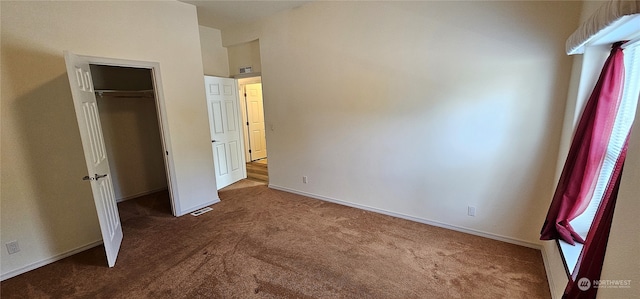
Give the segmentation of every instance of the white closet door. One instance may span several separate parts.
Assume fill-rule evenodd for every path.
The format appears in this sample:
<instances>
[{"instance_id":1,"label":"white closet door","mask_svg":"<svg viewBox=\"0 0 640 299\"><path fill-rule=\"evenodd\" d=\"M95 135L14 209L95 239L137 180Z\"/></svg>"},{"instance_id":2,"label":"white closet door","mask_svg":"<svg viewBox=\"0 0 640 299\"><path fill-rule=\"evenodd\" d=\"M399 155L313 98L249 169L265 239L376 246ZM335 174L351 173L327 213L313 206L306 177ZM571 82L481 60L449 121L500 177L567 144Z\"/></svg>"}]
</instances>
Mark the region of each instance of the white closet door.
<instances>
[{"instance_id":1,"label":"white closet door","mask_svg":"<svg viewBox=\"0 0 640 299\"><path fill-rule=\"evenodd\" d=\"M87 167L88 175L82 178L90 183L97 212L109 267L114 267L123 237L123 233L115 198L111 175L104 142L96 98L94 92L88 60L65 51L65 60L80 133Z\"/></svg>"}]
</instances>

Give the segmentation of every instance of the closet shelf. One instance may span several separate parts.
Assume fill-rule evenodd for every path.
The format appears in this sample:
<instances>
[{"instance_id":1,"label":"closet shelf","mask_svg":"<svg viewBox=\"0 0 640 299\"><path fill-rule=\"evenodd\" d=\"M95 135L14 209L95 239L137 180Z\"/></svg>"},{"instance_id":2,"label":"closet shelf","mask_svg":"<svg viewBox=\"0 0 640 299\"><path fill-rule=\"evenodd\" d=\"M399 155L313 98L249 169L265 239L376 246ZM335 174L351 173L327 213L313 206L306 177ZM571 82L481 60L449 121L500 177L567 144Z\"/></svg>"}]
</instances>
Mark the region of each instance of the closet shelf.
<instances>
[{"instance_id":1,"label":"closet shelf","mask_svg":"<svg viewBox=\"0 0 640 299\"><path fill-rule=\"evenodd\" d=\"M154 98L154 89L148 90L95 90L95 95L101 97L124 98Z\"/></svg>"}]
</instances>

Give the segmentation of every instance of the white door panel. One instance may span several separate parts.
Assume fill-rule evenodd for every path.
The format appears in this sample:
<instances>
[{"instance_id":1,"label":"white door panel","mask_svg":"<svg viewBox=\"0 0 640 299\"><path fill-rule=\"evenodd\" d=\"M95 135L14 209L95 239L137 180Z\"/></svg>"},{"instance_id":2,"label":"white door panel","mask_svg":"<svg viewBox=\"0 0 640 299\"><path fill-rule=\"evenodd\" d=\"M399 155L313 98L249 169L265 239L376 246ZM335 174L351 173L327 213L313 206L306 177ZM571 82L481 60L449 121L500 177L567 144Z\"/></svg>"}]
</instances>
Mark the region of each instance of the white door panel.
<instances>
[{"instance_id":1,"label":"white door panel","mask_svg":"<svg viewBox=\"0 0 640 299\"><path fill-rule=\"evenodd\" d=\"M267 158L266 141L266 136L264 118L264 113L262 93L262 83L254 83L252 84L247 84L245 88L246 91L247 111L249 123L249 131L250 155L252 161Z\"/></svg>"},{"instance_id":2,"label":"white door panel","mask_svg":"<svg viewBox=\"0 0 640 299\"><path fill-rule=\"evenodd\" d=\"M217 166L217 174L220 176L224 176L228 174L229 172L229 168L227 164L227 161L226 148L225 144L214 144L214 153L217 159L213 162L215 162Z\"/></svg>"},{"instance_id":3,"label":"white door panel","mask_svg":"<svg viewBox=\"0 0 640 299\"><path fill-rule=\"evenodd\" d=\"M84 58L65 51L65 59L71 90L83 147L88 174L84 179L90 182L106 253L109 266L114 267L123 237L123 233L113 189L110 170L105 148L96 99L93 88L89 66L89 61Z\"/></svg>"},{"instance_id":4,"label":"white door panel","mask_svg":"<svg viewBox=\"0 0 640 299\"><path fill-rule=\"evenodd\" d=\"M211 137L213 150L217 189L220 189L246 177L246 169L242 166L244 163L243 149L241 139L242 137L240 129L239 109L236 84L234 79L205 76L206 95L207 99L210 124Z\"/></svg>"}]
</instances>

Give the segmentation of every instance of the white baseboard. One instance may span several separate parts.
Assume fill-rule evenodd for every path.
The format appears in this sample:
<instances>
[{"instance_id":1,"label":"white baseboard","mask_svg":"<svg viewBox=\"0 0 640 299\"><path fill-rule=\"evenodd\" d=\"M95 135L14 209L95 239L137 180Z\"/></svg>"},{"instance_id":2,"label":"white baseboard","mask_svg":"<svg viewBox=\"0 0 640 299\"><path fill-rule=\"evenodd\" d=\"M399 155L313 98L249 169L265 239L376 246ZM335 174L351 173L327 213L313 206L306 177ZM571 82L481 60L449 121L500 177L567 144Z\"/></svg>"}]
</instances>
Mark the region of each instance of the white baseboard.
<instances>
[{"instance_id":1,"label":"white baseboard","mask_svg":"<svg viewBox=\"0 0 640 299\"><path fill-rule=\"evenodd\" d=\"M404 219L416 222L443 228L491 239L539 250L542 248L541 244L533 243L526 241L477 230L453 225L441 222L407 215L400 213L385 210L364 205L349 202L315 194L296 190L280 186L269 184L269 188L296 194L312 198L330 202L351 207L386 215Z\"/></svg>"},{"instance_id":2,"label":"white baseboard","mask_svg":"<svg viewBox=\"0 0 640 299\"><path fill-rule=\"evenodd\" d=\"M97 246L103 244L102 238L101 240L96 241L60 254L54 256L49 258L46 258L23 267L4 273L0 274L0 282L5 280L19 275L38 268L49 264L65 258L78 253ZM105 261L105 267L109 266L108 265L106 259Z\"/></svg>"},{"instance_id":3,"label":"white baseboard","mask_svg":"<svg viewBox=\"0 0 640 299\"><path fill-rule=\"evenodd\" d=\"M162 188L142 192L131 195L126 196L121 198L116 198L116 201L117 203L125 201L139 197L162 191L168 190L167 186Z\"/></svg>"}]
</instances>

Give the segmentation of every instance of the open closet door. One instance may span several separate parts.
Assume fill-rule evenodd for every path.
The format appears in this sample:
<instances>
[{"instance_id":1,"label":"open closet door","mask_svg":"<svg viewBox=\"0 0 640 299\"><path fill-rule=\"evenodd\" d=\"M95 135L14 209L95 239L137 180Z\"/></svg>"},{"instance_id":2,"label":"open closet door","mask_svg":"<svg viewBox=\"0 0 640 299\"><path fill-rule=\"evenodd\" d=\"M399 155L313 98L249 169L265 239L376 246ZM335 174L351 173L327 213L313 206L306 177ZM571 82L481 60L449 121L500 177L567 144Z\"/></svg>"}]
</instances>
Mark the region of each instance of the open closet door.
<instances>
[{"instance_id":1,"label":"open closet door","mask_svg":"<svg viewBox=\"0 0 640 299\"><path fill-rule=\"evenodd\" d=\"M77 119L83 147L88 173L83 179L90 182L99 221L109 267L114 266L123 237L123 233L116 202L101 126L97 104L92 82L88 59L66 51L64 55Z\"/></svg>"}]
</instances>

